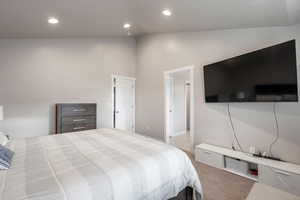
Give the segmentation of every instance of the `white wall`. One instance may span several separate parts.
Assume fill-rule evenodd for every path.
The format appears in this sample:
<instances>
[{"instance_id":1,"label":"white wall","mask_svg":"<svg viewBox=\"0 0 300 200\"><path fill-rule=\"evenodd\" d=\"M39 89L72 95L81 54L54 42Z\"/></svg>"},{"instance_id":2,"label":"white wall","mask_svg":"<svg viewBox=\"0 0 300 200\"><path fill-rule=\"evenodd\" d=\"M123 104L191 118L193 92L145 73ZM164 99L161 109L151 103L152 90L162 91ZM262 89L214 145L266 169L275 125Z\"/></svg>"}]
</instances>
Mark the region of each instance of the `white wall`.
<instances>
[{"instance_id":1,"label":"white wall","mask_svg":"<svg viewBox=\"0 0 300 200\"><path fill-rule=\"evenodd\" d=\"M77 39L0 39L0 105L4 105L5 120L0 123L0 130L10 134L14 137L25 137L43 135L55 132L55 110L54 105L58 102L94 102L98 103L98 127L111 127L111 101L111 75L116 74L130 76L135 76L136 42L134 38L122 38Z\"/></svg>"},{"instance_id":2,"label":"white wall","mask_svg":"<svg viewBox=\"0 0 300 200\"><path fill-rule=\"evenodd\" d=\"M137 69L136 73L137 79L137 100L136 117L137 131L142 133L162 140L164 133L164 107L163 72L169 70L189 65L196 65L195 86L195 123L196 127L195 144L204 142L227 147L231 147L232 137L232 132L226 110L226 104L204 104L203 73L202 65L211 63L269 46L295 38L297 38L298 62L300 58L300 24L299 26L289 27L258 28L200 32L195 33L160 34L141 36L137 41ZM275 127L271 103L244 103L242 104L232 104L232 115L239 139L244 149L248 150L251 145L254 145L262 151L267 151L270 143L272 142L275 136ZM298 103L278 103L278 109L280 133L280 139L274 147L274 154L279 156L285 160L300 163L300 107Z\"/></svg>"},{"instance_id":3,"label":"white wall","mask_svg":"<svg viewBox=\"0 0 300 200\"><path fill-rule=\"evenodd\" d=\"M164 125L164 108L163 71L169 70L192 64L196 66L195 85L195 120L196 128L195 143L205 142L223 146L230 147L232 139L232 133L226 112L226 104L204 104L202 65L217 61L258 49L294 38L298 39L298 61L300 58L300 25L291 27L260 28L217 31L210 31L195 33L162 34L148 35L138 38L136 50L136 40L129 38L75 39L0 39L0 104L5 106L5 121L0 122L0 130L9 133L14 137L25 137L50 134L54 132L54 104L58 102L98 102L98 127L111 127L111 74L115 73L120 75L135 76L136 58L137 62L136 74L137 78L137 109L136 113L137 131L159 139L163 139ZM275 135L275 126L271 109L273 104L265 103L246 103L244 104L232 104L232 114L239 138L244 148L248 149L250 145L255 145L262 150L267 150ZM275 154L286 160L300 163L300 106L296 103L278 103L280 133L281 135L279 142L274 147Z\"/></svg>"}]
</instances>

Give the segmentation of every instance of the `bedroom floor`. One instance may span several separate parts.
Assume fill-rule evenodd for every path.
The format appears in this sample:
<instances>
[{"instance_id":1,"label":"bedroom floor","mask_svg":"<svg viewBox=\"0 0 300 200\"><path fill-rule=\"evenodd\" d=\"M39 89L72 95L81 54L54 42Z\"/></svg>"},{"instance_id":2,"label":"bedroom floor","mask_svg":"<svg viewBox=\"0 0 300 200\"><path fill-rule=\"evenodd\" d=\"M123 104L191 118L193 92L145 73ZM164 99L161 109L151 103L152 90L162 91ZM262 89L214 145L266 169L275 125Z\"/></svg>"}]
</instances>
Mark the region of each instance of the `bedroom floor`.
<instances>
[{"instance_id":1,"label":"bedroom floor","mask_svg":"<svg viewBox=\"0 0 300 200\"><path fill-rule=\"evenodd\" d=\"M171 144L179 148L189 152L192 152L192 145L190 141L190 134L188 130L186 133L187 134L184 134L173 137L170 138L170 144Z\"/></svg>"},{"instance_id":2,"label":"bedroom floor","mask_svg":"<svg viewBox=\"0 0 300 200\"><path fill-rule=\"evenodd\" d=\"M191 153L187 153L191 159L200 177L201 182L203 187L204 195L204 200L245 200L248 195L254 183L254 181L229 173L225 171L202 164L198 162L195 162L194 157Z\"/></svg>"}]
</instances>

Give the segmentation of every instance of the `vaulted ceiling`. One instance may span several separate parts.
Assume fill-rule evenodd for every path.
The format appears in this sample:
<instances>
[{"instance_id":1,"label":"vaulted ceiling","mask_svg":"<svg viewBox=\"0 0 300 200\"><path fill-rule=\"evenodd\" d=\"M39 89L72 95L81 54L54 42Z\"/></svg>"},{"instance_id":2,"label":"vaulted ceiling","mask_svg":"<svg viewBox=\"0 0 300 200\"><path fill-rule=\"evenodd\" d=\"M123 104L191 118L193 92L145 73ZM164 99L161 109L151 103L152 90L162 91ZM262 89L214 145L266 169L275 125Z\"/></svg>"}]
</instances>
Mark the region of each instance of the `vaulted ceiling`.
<instances>
[{"instance_id":1,"label":"vaulted ceiling","mask_svg":"<svg viewBox=\"0 0 300 200\"><path fill-rule=\"evenodd\" d=\"M0 0L0 37L86 37L109 36L118 36L127 35L126 31L122 28L125 22L130 22L132 25L132 34L137 35L153 33L188 31L194 31L239 28L245 28L269 26L285 26L300 23L300 0L195 0ZM60 20L60 24L52 25L47 23L47 19L52 16L56 17ZM170 9L174 14L170 17L162 16L161 11L166 8Z\"/></svg>"}]
</instances>

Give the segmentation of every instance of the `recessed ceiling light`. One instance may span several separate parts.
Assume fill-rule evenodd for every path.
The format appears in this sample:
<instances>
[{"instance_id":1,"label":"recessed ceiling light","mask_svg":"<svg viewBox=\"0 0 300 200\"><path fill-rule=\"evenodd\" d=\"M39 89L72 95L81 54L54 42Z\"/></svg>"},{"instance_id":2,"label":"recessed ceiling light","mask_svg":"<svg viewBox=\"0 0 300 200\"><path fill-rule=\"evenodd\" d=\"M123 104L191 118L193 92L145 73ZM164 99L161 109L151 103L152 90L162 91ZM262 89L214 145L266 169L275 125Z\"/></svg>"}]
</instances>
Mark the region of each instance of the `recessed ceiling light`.
<instances>
[{"instance_id":1,"label":"recessed ceiling light","mask_svg":"<svg viewBox=\"0 0 300 200\"><path fill-rule=\"evenodd\" d=\"M172 14L172 12L168 9L166 9L162 11L162 14L166 16L171 16Z\"/></svg>"},{"instance_id":2,"label":"recessed ceiling light","mask_svg":"<svg viewBox=\"0 0 300 200\"><path fill-rule=\"evenodd\" d=\"M58 24L59 22L60 21L56 18L52 17L48 19L48 23L51 24Z\"/></svg>"},{"instance_id":3,"label":"recessed ceiling light","mask_svg":"<svg viewBox=\"0 0 300 200\"><path fill-rule=\"evenodd\" d=\"M125 23L123 26L123 28L128 29L132 26L128 23Z\"/></svg>"}]
</instances>

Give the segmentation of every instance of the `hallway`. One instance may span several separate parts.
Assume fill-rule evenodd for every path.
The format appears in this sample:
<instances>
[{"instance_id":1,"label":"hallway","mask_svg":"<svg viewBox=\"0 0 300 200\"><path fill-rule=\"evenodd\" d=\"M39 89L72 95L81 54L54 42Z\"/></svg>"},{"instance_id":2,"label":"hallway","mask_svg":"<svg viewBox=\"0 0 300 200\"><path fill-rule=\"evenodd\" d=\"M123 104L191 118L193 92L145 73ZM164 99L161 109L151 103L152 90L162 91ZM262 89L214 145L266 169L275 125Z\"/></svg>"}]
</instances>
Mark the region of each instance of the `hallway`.
<instances>
[{"instance_id":1,"label":"hallway","mask_svg":"<svg viewBox=\"0 0 300 200\"><path fill-rule=\"evenodd\" d=\"M189 152L192 152L192 146L190 137L190 133L188 132L185 134L184 134L176 136L171 136L170 139L170 144L171 144L177 147L178 148L182 149Z\"/></svg>"}]
</instances>

